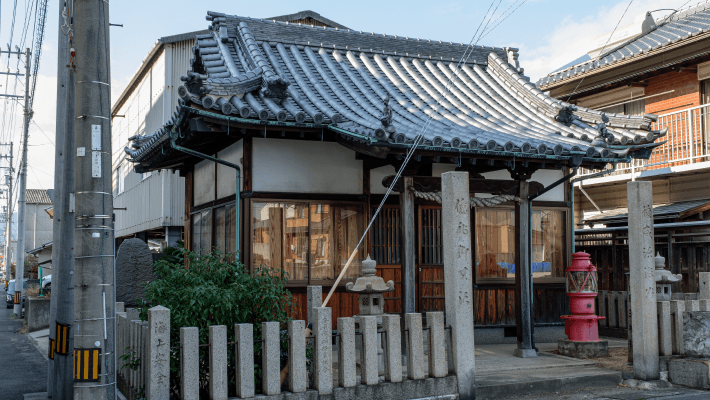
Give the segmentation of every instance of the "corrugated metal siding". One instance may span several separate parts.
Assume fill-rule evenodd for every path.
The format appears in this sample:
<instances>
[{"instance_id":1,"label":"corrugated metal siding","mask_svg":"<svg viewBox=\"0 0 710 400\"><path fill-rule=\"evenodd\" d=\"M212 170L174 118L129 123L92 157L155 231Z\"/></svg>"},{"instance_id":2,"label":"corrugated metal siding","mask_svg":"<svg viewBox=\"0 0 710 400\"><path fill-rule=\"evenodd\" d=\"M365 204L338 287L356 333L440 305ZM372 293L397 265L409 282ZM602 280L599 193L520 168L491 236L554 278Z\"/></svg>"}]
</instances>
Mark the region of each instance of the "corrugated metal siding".
<instances>
[{"instance_id":1,"label":"corrugated metal siding","mask_svg":"<svg viewBox=\"0 0 710 400\"><path fill-rule=\"evenodd\" d=\"M192 48L195 44L195 40L193 39L177 42L172 44L172 94L171 98L172 102L169 109L174 110L177 105L177 101L179 97L176 90L182 85L181 76L185 75L187 71L191 69L190 60L194 55Z\"/></svg>"},{"instance_id":2,"label":"corrugated metal siding","mask_svg":"<svg viewBox=\"0 0 710 400\"><path fill-rule=\"evenodd\" d=\"M115 227L117 238L135 233L167 226L179 226L184 225L184 178L180 177L178 173L173 173L169 171L162 171L158 173L154 173L134 186L129 188L114 198L114 208L126 208L126 210L117 210ZM162 191L165 185L166 191Z\"/></svg>"}]
</instances>

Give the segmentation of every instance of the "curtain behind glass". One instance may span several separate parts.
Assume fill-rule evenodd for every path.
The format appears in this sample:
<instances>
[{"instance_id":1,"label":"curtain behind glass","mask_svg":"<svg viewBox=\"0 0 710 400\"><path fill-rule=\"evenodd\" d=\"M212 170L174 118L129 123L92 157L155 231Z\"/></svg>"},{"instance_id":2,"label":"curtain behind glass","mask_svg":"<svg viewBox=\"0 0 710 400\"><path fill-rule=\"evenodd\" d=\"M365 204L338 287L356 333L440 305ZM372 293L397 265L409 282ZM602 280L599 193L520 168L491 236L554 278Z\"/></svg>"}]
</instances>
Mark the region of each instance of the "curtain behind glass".
<instances>
[{"instance_id":1,"label":"curtain behind glass","mask_svg":"<svg viewBox=\"0 0 710 400\"><path fill-rule=\"evenodd\" d=\"M515 259L515 234L514 209L487 209L476 207L475 228L477 278L499 278L514 277Z\"/></svg>"}]
</instances>

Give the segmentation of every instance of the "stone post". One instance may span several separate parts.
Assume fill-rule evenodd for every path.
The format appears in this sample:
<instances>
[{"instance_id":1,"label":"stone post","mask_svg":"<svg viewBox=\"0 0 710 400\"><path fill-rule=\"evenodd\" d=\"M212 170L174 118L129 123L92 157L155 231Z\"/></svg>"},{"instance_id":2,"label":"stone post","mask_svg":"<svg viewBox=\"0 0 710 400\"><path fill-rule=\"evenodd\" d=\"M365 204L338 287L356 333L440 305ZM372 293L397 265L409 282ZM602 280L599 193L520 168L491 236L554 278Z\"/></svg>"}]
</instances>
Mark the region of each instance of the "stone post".
<instances>
[{"instance_id":1,"label":"stone post","mask_svg":"<svg viewBox=\"0 0 710 400\"><path fill-rule=\"evenodd\" d=\"M383 321L383 326L386 336L385 343L386 357L385 380L389 382L402 382L402 362L401 343L400 320L400 315L385 315L382 317Z\"/></svg>"},{"instance_id":2,"label":"stone post","mask_svg":"<svg viewBox=\"0 0 710 400\"><path fill-rule=\"evenodd\" d=\"M673 332L673 343L672 347L673 355L685 355L683 337L683 314L685 311L685 302L681 300L672 300L670 304Z\"/></svg>"},{"instance_id":3,"label":"stone post","mask_svg":"<svg viewBox=\"0 0 710 400\"><path fill-rule=\"evenodd\" d=\"M253 324L235 324L234 328L235 330L236 387L236 393L238 398L249 398L254 397L255 393L254 375L253 336Z\"/></svg>"},{"instance_id":4,"label":"stone post","mask_svg":"<svg viewBox=\"0 0 710 400\"><path fill-rule=\"evenodd\" d=\"M262 351L262 392L266 395L275 395L280 394L280 342L279 322L262 322L262 329L263 344Z\"/></svg>"},{"instance_id":5,"label":"stone post","mask_svg":"<svg viewBox=\"0 0 710 400\"><path fill-rule=\"evenodd\" d=\"M618 316L618 324L619 328L626 329L627 327L627 317L628 313L627 309L628 305L628 295L626 291L620 291L618 298L619 305Z\"/></svg>"},{"instance_id":6,"label":"stone post","mask_svg":"<svg viewBox=\"0 0 710 400\"><path fill-rule=\"evenodd\" d=\"M333 386L332 371L332 312L331 308L325 307L316 307L312 309L313 313L313 332L315 336L314 361L314 388L322 395L332 393Z\"/></svg>"},{"instance_id":7,"label":"stone post","mask_svg":"<svg viewBox=\"0 0 710 400\"><path fill-rule=\"evenodd\" d=\"M699 289L698 300L710 300L710 272L699 272Z\"/></svg>"},{"instance_id":8,"label":"stone post","mask_svg":"<svg viewBox=\"0 0 710 400\"><path fill-rule=\"evenodd\" d=\"M416 231L415 216L414 193L407 188L413 186L413 177L409 176L401 176L403 191L399 192L401 221L400 230L401 278L401 312L403 317L407 313L414 313L416 300L415 290L416 284L415 278L416 266L416 255L417 251L416 242Z\"/></svg>"},{"instance_id":9,"label":"stone post","mask_svg":"<svg viewBox=\"0 0 710 400\"><path fill-rule=\"evenodd\" d=\"M294 393L305 392L307 388L307 374L306 351L305 321L299 320L292 320L288 322L289 348L289 357L288 364L289 368L288 383L289 391Z\"/></svg>"},{"instance_id":10,"label":"stone post","mask_svg":"<svg viewBox=\"0 0 710 400\"><path fill-rule=\"evenodd\" d=\"M448 374L448 367L446 359L445 339L444 320L444 312L427 312L426 315L427 324L429 329L429 377L439 378L444 377Z\"/></svg>"},{"instance_id":11,"label":"stone post","mask_svg":"<svg viewBox=\"0 0 710 400\"><path fill-rule=\"evenodd\" d=\"M356 363L355 340L355 322L353 317L346 318L337 318L337 327L339 335L339 364L338 368L339 384L342 387L352 387L356 386Z\"/></svg>"},{"instance_id":12,"label":"stone post","mask_svg":"<svg viewBox=\"0 0 710 400\"><path fill-rule=\"evenodd\" d=\"M157 306L148 310L148 327L149 331L148 338L148 361L149 365L146 392L148 400L160 400L169 399L170 395L170 310L162 306Z\"/></svg>"},{"instance_id":13,"label":"stone post","mask_svg":"<svg viewBox=\"0 0 710 400\"><path fill-rule=\"evenodd\" d=\"M451 327L451 344L452 372L457 375L458 391L461 400L475 399L475 369L472 278L470 211L468 172L447 172L442 175L442 206L445 294L446 324Z\"/></svg>"},{"instance_id":14,"label":"stone post","mask_svg":"<svg viewBox=\"0 0 710 400\"><path fill-rule=\"evenodd\" d=\"M700 309L699 300L685 300L685 312L696 311L700 311Z\"/></svg>"},{"instance_id":15,"label":"stone post","mask_svg":"<svg viewBox=\"0 0 710 400\"><path fill-rule=\"evenodd\" d=\"M659 356L671 356L673 347L672 344L672 327L670 306L670 302L666 301L660 301L657 303L657 307L659 330Z\"/></svg>"},{"instance_id":16,"label":"stone post","mask_svg":"<svg viewBox=\"0 0 710 400\"><path fill-rule=\"evenodd\" d=\"M361 382L366 385L374 385L379 382L378 373L378 357L377 332L377 316L362 316L358 318L359 327L363 337L362 350L361 378Z\"/></svg>"},{"instance_id":17,"label":"stone post","mask_svg":"<svg viewBox=\"0 0 710 400\"><path fill-rule=\"evenodd\" d=\"M423 337L422 322L422 315L418 313L409 313L405 315L405 325L407 332L407 344L408 349L407 368L408 378L412 380L425 379L424 370Z\"/></svg>"},{"instance_id":18,"label":"stone post","mask_svg":"<svg viewBox=\"0 0 710 400\"><path fill-rule=\"evenodd\" d=\"M117 313L121 313L125 312L125 307L124 302L116 302L115 308L115 312Z\"/></svg>"},{"instance_id":19,"label":"stone post","mask_svg":"<svg viewBox=\"0 0 710 400\"><path fill-rule=\"evenodd\" d=\"M199 329L196 327L182 327L180 330L180 347L181 353L180 358L181 370L180 368L181 382L181 400L199 400Z\"/></svg>"},{"instance_id":20,"label":"stone post","mask_svg":"<svg viewBox=\"0 0 710 400\"><path fill-rule=\"evenodd\" d=\"M710 300L706 299L703 299L699 300L700 311L710 311Z\"/></svg>"},{"instance_id":21,"label":"stone post","mask_svg":"<svg viewBox=\"0 0 710 400\"><path fill-rule=\"evenodd\" d=\"M308 319L307 323L312 324L314 320L312 313L313 313L312 309L315 307L321 307L323 299L322 296L322 286L307 286L307 305Z\"/></svg>"},{"instance_id":22,"label":"stone post","mask_svg":"<svg viewBox=\"0 0 710 400\"><path fill-rule=\"evenodd\" d=\"M629 224L629 249L630 287L633 312L632 316L634 352L634 378L642 380L660 380L656 294L654 246L652 183L648 181L627 182L627 204L635 206L629 208L628 220Z\"/></svg>"},{"instance_id":23,"label":"stone post","mask_svg":"<svg viewBox=\"0 0 710 400\"><path fill-rule=\"evenodd\" d=\"M228 400L227 387L228 383L227 370L227 327L223 325L214 325L209 327L209 388L211 400Z\"/></svg>"}]
</instances>

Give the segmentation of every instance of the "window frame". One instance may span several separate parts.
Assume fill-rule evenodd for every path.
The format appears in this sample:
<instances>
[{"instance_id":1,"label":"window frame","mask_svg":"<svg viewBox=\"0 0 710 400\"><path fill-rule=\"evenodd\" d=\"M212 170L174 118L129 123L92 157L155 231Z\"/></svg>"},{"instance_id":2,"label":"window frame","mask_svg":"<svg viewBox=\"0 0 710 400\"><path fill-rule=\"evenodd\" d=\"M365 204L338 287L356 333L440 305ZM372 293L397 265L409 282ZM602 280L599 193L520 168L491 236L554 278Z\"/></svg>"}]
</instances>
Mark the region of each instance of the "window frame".
<instances>
[{"instance_id":1,"label":"window frame","mask_svg":"<svg viewBox=\"0 0 710 400\"><path fill-rule=\"evenodd\" d=\"M261 197L257 198L252 198L250 214L253 213L253 207L254 203L276 203L305 204L308 210L309 230L306 242L306 262L308 266L307 280L290 280L285 287L300 287L314 285L327 286L331 286L335 283L336 279L313 279L311 271L311 234L310 230L311 216L311 205L326 204L334 206L355 206L360 208L363 216L360 228L361 235L363 232L368 221L369 223L367 206L369 205L364 202L352 200L333 200L323 199L315 200L293 199L278 197ZM249 220L248 256L249 264L247 267L253 273L252 262L254 260L253 231L253 216ZM356 278L343 277L337 287L343 287L350 282L355 282ZM360 248L360 250L366 253L367 243L367 237Z\"/></svg>"},{"instance_id":2,"label":"window frame","mask_svg":"<svg viewBox=\"0 0 710 400\"><path fill-rule=\"evenodd\" d=\"M190 212L189 218L189 222L192 230L191 234L194 235L194 231L193 219L196 214L202 214L210 210L211 226L211 242L209 251L212 251L215 245L216 231L217 231L216 222L216 209L225 207L225 217L226 215L226 208L230 206L236 207L236 200L226 202L199 208ZM190 251L196 251L194 248L195 245L193 238L191 238ZM200 243L203 237L200 231ZM239 215L240 210L234 211ZM225 237L227 231L225 228ZM242 227L240 223L240 230ZM225 248L226 246L226 240L225 242Z\"/></svg>"},{"instance_id":3,"label":"window frame","mask_svg":"<svg viewBox=\"0 0 710 400\"><path fill-rule=\"evenodd\" d=\"M482 277L478 276L478 267L476 259L478 250L475 241L478 233L475 227L475 207L472 213L473 240L475 242L472 244L474 255L473 261L474 273L473 274L476 284L514 284L514 277L507 277L503 278L499 277ZM568 229L569 225L570 211L569 207L559 206L531 206L531 212L536 211L563 211L563 223L565 227L565 236L562 241L564 247L563 254L565 254L566 264L569 265L569 260L568 249L570 249L570 241ZM564 274L560 277L533 277L533 283L537 284L554 283L565 283L565 278ZM499 209L506 210L514 210L514 206L510 205L503 204L491 207L484 207L485 210Z\"/></svg>"}]
</instances>

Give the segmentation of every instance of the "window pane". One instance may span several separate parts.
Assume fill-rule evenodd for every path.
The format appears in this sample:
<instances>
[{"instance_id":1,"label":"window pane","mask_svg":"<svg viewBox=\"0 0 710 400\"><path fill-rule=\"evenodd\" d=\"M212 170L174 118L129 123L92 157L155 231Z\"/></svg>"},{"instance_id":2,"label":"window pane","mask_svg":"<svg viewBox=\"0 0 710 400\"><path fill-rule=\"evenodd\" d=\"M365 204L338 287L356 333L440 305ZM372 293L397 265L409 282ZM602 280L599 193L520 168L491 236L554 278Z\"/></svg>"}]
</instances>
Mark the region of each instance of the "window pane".
<instances>
[{"instance_id":1,"label":"window pane","mask_svg":"<svg viewBox=\"0 0 710 400\"><path fill-rule=\"evenodd\" d=\"M253 245L252 268L264 266L280 270L282 261L283 223L283 209L281 204L277 203L253 203L253 234L252 241Z\"/></svg>"},{"instance_id":2,"label":"window pane","mask_svg":"<svg viewBox=\"0 0 710 400\"><path fill-rule=\"evenodd\" d=\"M532 217L532 226L533 258L532 263L533 277L565 277L564 271L566 267L565 246L566 232L565 215L564 211L546 210L533 210Z\"/></svg>"},{"instance_id":3,"label":"window pane","mask_svg":"<svg viewBox=\"0 0 710 400\"><path fill-rule=\"evenodd\" d=\"M370 230L372 259L376 261L378 265L389 264L400 264L400 243L399 236L400 232L399 221L399 208L394 208L386 207L381 209L374 222ZM373 215L376 210L376 206L372 209Z\"/></svg>"},{"instance_id":4,"label":"window pane","mask_svg":"<svg viewBox=\"0 0 710 400\"><path fill-rule=\"evenodd\" d=\"M355 249L362 233L362 223L363 217L362 208L357 206L342 206L329 204L311 205L311 235L310 239L311 247L310 252L311 278L315 280L331 280L335 279L347 262L351 254ZM363 251L361 247L351 264L345 276L347 278L355 278L359 276Z\"/></svg>"},{"instance_id":5,"label":"window pane","mask_svg":"<svg viewBox=\"0 0 710 400\"><path fill-rule=\"evenodd\" d=\"M226 212L225 207L221 207L214 210L215 216L215 230L214 247L222 253L226 253L225 242L225 214Z\"/></svg>"},{"instance_id":6,"label":"window pane","mask_svg":"<svg viewBox=\"0 0 710 400\"><path fill-rule=\"evenodd\" d=\"M202 238L201 243L203 251L202 254L211 253L213 244L212 239L212 211L210 210L202 213L202 229L201 236Z\"/></svg>"},{"instance_id":7,"label":"window pane","mask_svg":"<svg viewBox=\"0 0 710 400\"><path fill-rule=\"evenodd\" d=\"M514 278L515 246L514 209L488 209L476 207L475 224L477 278Z\"/></svg>"},{"instance_id":8,"label":"window pane","mask_svg":"<svg viewBox=\"0 0 710 400\"><path fill-rule=\"evenodd\" d=\"M294 204L284 204L285 217L284 246L284 255L283 268L288 274L290 280L307 280L308 261L307 257L308 251L308 232L309 228L308 217L308 205L305 203L298 203Z\"/></svg>"},{"instance_id":9,"label":"window pane","mask_svg":"<svg viewBox=\"0 0 710 400\"><path fill-rule=\"evenodd\" d=\"M192 216L192 251L199 253L202 247L201 244L201 214L198 213Z\"/></svg>"}]
</instances>

